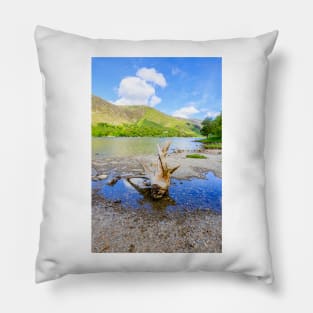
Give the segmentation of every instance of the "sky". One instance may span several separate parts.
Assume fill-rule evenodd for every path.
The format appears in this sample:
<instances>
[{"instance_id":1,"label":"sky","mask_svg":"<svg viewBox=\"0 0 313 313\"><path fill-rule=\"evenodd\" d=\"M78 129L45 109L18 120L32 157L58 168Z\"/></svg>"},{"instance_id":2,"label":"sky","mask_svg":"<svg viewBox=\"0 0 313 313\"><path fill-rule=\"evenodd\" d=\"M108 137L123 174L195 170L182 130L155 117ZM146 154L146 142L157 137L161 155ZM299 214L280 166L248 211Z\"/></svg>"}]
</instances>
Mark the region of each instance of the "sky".
<instances>
[{"instance_id":1,"label":"sky","mask_svg":"<svg viewBox=\"0 0 313 313\"><path fill-rule=\"evenodd\" d=\"M100 97L116 105L147 105L167 114L178 117L203 119L207 117L213 118L222 111L222 58L214 57L92 57L92 94Z\"/></svg>"}]
</instances>

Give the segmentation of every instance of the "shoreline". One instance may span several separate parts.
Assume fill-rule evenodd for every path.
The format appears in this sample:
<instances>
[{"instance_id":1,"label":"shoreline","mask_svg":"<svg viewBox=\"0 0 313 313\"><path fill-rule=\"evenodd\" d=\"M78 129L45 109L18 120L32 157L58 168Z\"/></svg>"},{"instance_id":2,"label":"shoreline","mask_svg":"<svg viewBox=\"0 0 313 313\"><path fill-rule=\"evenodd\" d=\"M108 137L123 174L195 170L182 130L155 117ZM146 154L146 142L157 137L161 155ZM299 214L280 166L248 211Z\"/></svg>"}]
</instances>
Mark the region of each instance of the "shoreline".
<instances>
[{"instance_id":1,"label":"shoreline","mask_svg":"<svg viewBox=\"0 0 313 313\"><path fill-rule=\"evenodd\" d=\"M222 216L211 211L201 211L196 210L192 212L168 212L160 210L156 210L152 212L142 209L135 210L123 208L121 204L109 201L94 192L92 196L92 252L95 253L201 253L222 253Z\"/></svg>"},{"instance_id":2,"label":"shoreline","mask_svg":"<svg viewBox=\"0 0 313 313\"><path fill-rule=\"evenodd\" d=\"M222 215L209 210L196 210L184 212L170 212L158 209L152 210L128 208L127 205L109 200L99 194L96 188L92 192L92 253L127 253L131 252L138 253L148 252L159 253L222 253ZM204 150L198 151L178 151L170 153L168 157L169 164L181 164L180 168L176 171L172 177L178 179L203 178L206 173L210 171L214 172L216 176L221 177L222 173L221 163L222 159L221 151ZM153 161L157 155L141 155L143 156L94 158L92 162L92 175L94 179L98 177L111 177L127 175L140 175L144 174L140 161ZM186 158L187 154L195 152L204 155L207 159L196 159Z\"/></svg>"},{"instance_id":3,"label":"shoreline","mask_svg":"<svg viewBox=\"0 0 313 313\"><path fill-rule=\"evenodd\" d=\"M210 171L212 171L217 177L222 178L222 154L221 150L211 150L209 149L205 150L193 150L173 152L168 155L168 160L169 164L180 164L180 166L172 177L178 179L203 178L204 174ZM106 157L104 158L100 156L92 159L92 178L101 175L109 175L113 172L120 176L133 174L134 175L142 175L144 172L141 162L152 162L156 160L156 155L147 155L123 157ZM197 153L206 157L206 159L200 159L186 158L186 155L192 153Z\"/></svg>"}]
</instances>

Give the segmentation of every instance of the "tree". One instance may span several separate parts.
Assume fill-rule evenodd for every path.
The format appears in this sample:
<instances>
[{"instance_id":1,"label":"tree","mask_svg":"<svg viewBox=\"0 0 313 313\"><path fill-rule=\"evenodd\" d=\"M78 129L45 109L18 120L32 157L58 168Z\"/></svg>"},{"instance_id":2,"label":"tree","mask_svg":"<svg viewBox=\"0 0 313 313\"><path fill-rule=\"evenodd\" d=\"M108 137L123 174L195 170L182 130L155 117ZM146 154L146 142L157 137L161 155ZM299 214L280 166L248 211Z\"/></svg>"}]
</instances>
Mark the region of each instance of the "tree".
<instances>
[{"instance_id":1,"label":"tree","mask_svg":"<svg viewBox=\"0 0 313 313\"><path fill-rule=\"evenodd\" d=\"M215 119L208 117L202 121L201 126L202 124L202 127L200 131L201 134L208 137L211 135L213 135L221 138L222 134L222 114L219 114L219 115L215 117Z\"/></svg>"},{"instance_id":2,"label":"tree","mask_svg":"<svg viewBox=\"0 0 313 313\"><path fill-rule=\"evenodd\" d=\"M208 117L207 118L203 120L201 124L202 126L202 128L200 130L201 135L208 137L212 132L212 119Z\"/></svg>"},{"instance_id":3,"label":"tree","mask_svg":"<svg viewBox=\"0 0 313 313\"><path fill-rule=\"evenodd\" d=\"M212 132L215 136L220 137L222 137L222 114L219 114L212 122Z\"/></svg>"}]
</instances>

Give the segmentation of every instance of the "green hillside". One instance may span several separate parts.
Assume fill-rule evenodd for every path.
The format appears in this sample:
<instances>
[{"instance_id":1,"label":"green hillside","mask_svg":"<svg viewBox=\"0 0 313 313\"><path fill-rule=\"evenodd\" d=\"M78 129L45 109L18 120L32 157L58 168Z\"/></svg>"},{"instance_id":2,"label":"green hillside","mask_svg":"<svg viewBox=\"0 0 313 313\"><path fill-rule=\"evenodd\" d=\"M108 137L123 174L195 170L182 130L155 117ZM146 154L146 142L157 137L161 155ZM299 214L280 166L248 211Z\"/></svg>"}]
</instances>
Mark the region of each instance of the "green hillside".
<instances>
[{"instance_id":1,"label":"green hillside","mask_svg":"<svg viewBox=\"0 0 313 313\"><path fill-rule=\"evenodd\" d=\"M200 125L198 120L189 120L170 116L150 107L142 105L126 105L128 106L115 105L96 96L92 96L92 136L149 136L172 137L195 137L200 136Z\"/></svg>"}]
</instances>

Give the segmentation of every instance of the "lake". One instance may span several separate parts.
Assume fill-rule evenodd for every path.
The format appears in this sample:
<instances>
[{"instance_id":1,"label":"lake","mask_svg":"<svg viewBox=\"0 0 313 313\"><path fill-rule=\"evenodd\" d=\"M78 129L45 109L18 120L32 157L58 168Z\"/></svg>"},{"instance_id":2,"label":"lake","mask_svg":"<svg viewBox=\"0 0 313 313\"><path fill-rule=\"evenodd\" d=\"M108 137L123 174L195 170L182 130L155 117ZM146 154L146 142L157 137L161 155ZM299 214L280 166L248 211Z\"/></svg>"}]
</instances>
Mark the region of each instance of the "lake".
<instances>
[{"instance_id":1,"label":"lake","mask_svg":"<svg viewBox=\"0 0 313 313\"><path fill-rule=\"evenodd\" d=\"M195 140L200 138L184 137L158 138L157 137L92 137L92 157L113 157L117 156L122 157L127 157L140 155L144 155L155 154L156 150L156 146L159 142L162 145L163 142L170 140L171 142L170 152L174 150L196 150L201 149L203 143L195 142Z\"/></svg>"},{"instance_id":2,"label":"lake","mask_svg":"<svg viewBox=\"0 0 313 313\"><path fill-rule=\"evenodd\" d=\"M222 209L222 179L214 175L214 172L208 171L203 178L179 179L172 178L169 190L169 196L157 201L153 200L148 196L139 192L125 179L120 179L117 183L112 186L106 184L115 176L114 172L109 173L107 179L99 181L92 181L92 188L96 189L99 193L107 199L112 201L116 201L126 208L131 209L138 209L176 211L182 212L196 210L210 210L220 214ZM184 138L180 137L176 138L136 137L94 137L92 140L92 157L101 159L119 157L134 157L144 155L156 155L156 144L163 144L166 140L171 140L170 152L177 150L194 151L202 148L202 143L195 142L196 138Z\"/></svg>"},{"instance_id":3,"label":"lake","mask_svg":"<svg viewBox=\"0 0 313 313\"><path fill-rule=\"evenodd\" d=\"M221 213L222 195L222 179L215 176L213 172L208 172L205 176L205 178L196 178L180 180L172 178L169 190L169 196L159 200L152 200L147 193L147 195L139 193L126 179L121 179L113 186L108 185L107 183L110 179L103 181L92 182L92 186L96 189L107 199L120 202L124 206L128 208L135 209L160 210L165 210L168 212L178 211L183 212L196 210L207 210L209 209L217 213Z\"/></svg>"}]
</instances>

